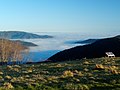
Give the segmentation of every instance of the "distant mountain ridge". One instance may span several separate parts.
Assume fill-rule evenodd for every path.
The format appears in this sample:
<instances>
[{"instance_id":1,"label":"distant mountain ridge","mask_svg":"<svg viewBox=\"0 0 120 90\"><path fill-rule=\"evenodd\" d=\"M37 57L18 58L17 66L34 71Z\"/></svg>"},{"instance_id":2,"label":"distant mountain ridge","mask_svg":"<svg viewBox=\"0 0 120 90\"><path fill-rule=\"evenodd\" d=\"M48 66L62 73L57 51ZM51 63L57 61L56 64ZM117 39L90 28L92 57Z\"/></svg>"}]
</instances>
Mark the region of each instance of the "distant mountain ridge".
<instances>
[{"instance_id":1,"label":"distant mountain ridge","mask_svg":"<svg viewBox=\"0 0 120 90\"><path fill-rule=\"evenodd\" d=\"M39 38L44 39L49 38L53 38L53 36L47 35L39 35L31 33L24 32L20 31L0 31L0 38L13 39L35 39Z\"/></svg>"},{"instance_id":2,"label":"distant mountain ridge","mask_svg":"<svg viewBox=\"0 0 120 90\"><path fill-rule=\"evenodd\" d=\"M32 47L39 46L31 42L29 42L18 40L12 40L4 39L0 39L0 42L2 42L2 40L10 42L15 42L15 43L19 42L22 46L28 47Z\"/></svg>"},{"instance_id":3,"label":"distant mountain ridge","mask_svg":"<svg viewBox=\"0 0 120 90\"><path fill-rule=\"evenodd\" d=\"M69 44L84 44L82 45L86 44L90 44L93 43L98 40L100 39L87 39L85 40L77 40L67 41L64 43Z\"/></svg>"},{"instance_id":4,"label":"distant mountain ridge","mask_svg":"<svg viewBox=\"0 0 120 90\"><path fill-rule=\"evenodd\" d=\"M78 44L90 44L95 42L100 39L88 39L86 40L80 41L76 41L73 43Z\"/></svg>"},{"instance_id":5,"label":"distant mountain ridge","mask_svg":"<svg viewBox=\"0 0 120 90\"><path fill-rule=\"evenodd\" d=\"M105 56L105 52L113 52L116 56L120 57L120 35L119 35L115 37L102 39L98 40L95 42L94 43L82 46L79 46L65 50L58 53L49 58L48 59L48 60L53 61L60 61L73 60L85 58L96 58L103 57Z\"/></svg>"},{"instance_id":6,"label":"distant mountain ridge","mask_svg":"<svg viewBox=\"0 0 120 90\"><path fill-rule=\"evenodd\" d=\"M31 42L22 41L18 40L13 41L16 42L18 42L24 46L28 47L32 47L39 46Z\"/></svg>"}]
</instances>

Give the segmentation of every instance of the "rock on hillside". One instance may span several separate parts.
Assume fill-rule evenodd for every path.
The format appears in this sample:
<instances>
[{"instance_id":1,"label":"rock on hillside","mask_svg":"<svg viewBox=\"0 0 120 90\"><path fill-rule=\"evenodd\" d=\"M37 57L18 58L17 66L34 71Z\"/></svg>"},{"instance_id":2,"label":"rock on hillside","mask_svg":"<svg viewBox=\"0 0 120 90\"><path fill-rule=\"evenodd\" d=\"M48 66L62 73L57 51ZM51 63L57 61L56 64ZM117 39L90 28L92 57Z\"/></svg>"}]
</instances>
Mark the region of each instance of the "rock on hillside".
<instances>
[{"instance_id":1,"label":"rock on hillside","mask_svg":"<svg viewBox=\"0 0 120 90\"><path fill-rule=\"evenodd\" d=\"M94 43L82 46L78 46L73 48L62 51L54 55L47 60L54 61L59 61L72 60L86 58L96 58L103 57L105 56L105 52L113 52L116 56L120 56L120 35L115 37L109 38L107 38L98 40L95 42Z\"/></svg>"},{"instance_id":2,"label":"rock on hillside","mask_svg":"<svg viewBox=\"0 0 120 90\"><path fill-rule=\"evenodd\" d=\"M39 35L25 32L17 31L0 31L0 38L13 39L30 39L43 38L41 39L49 38L53 38L53 36L45 35Z\"/></svg>"}]
</instances>

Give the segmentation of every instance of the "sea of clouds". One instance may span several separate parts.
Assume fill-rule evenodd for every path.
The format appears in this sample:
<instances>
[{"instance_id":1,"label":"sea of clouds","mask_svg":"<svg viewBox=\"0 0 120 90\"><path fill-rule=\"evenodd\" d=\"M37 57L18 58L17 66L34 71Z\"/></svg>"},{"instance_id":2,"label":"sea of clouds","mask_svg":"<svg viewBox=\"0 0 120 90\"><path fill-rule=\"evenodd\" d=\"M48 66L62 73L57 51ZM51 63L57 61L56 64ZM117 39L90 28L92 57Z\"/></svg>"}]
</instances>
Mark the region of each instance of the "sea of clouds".
<instances>
[{"instance_id":1,"label":"sea of clouds","mask_svg":"<svg viewBox=\"0 0 120 90\"><path fill-rule=\"evenodd\" d=\"M67 42L76 41L80 40L80 41L88 39L95 39L104 38L109 36L113 36L111 35L102 34L98 35L100 34L86 33L71 33L73 32L69 33L55 32L34 32L35 34L42 35L50 35L54 37L55 38L39 39L24 39L23 41L31 42L38 45L37 47L30 47L30 52L29 56L30 60L35 62L42 61L46 60L46 59L60 51L71 48L77 46L82 45L84 44L80 44L66 43Z\"/></svg>"}]
</instances>

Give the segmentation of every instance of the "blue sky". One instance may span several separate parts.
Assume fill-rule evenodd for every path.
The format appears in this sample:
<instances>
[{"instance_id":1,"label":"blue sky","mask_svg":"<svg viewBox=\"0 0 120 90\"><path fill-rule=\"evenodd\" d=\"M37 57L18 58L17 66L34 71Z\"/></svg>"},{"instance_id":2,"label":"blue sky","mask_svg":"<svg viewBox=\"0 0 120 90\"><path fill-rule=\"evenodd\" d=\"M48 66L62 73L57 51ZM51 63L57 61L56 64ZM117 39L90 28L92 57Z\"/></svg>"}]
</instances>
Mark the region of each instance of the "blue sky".
<instances>
[{"instance_id":1,"label":"blue sky","mask_svg":"<svg viewBox=\"0 0 120 90\"><path fill-rule=\"evenodd\" d=\"M4 31L11 30L17 31L16 30L20 31L41 32L98 32L96 33L103 32L107 32L105 33L114 32L120 32L120 0L0 0L0 30L6 30Z\"/></svg>"}]
</instances>

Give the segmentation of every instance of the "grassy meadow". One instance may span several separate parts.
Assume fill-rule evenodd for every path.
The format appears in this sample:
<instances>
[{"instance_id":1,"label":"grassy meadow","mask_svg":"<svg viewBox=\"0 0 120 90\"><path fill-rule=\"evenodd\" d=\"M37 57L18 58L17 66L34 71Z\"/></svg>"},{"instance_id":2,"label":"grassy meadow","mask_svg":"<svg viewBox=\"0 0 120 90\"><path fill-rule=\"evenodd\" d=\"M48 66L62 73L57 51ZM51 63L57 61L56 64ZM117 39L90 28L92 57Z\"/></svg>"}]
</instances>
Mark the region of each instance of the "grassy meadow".
<instances>
[{"instance_id":1,"label":"grassy meadow","mask_svg":"<svg viewBox=\"0 0 120 90\"><path fill-rule=\"evenodd\" d=\"M102 57L104 58L86 59L76 60L72 61L58 62L54 63L50 62L46 63L28 64L18 65L6 65L0 66L0 90L102 90L100 89L107 90L120 90L120 59L119 57L113 58L108 58Z\"/></svg>"}]
</instances>

